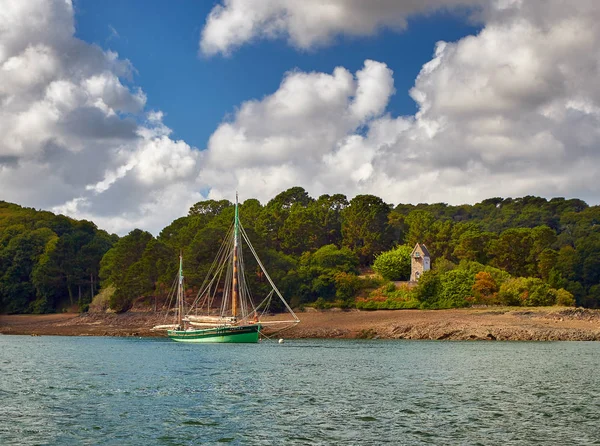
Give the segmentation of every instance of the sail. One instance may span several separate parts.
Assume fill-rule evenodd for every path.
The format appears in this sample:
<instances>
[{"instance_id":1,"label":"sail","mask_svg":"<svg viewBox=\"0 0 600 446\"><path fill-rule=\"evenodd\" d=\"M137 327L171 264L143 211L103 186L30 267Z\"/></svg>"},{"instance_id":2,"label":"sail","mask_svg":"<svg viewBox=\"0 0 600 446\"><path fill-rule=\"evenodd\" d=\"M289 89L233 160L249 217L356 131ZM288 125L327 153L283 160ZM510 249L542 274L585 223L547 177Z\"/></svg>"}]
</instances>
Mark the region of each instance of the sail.
<instances>
[{"instance_id":1,"label":"sail","mask_svg":"<svg viewBox=\"0 0 600 446\"><path fill-rule=\"evenodd\" d=\"M190 342L205 342L203 335L209 336L209 332L222 339L243 335L246 340L254 333L258 336L258 330L262 327L277 327L279 331L291 327L300 321L280 292L260 259L240 221L239 214L237 192L236 194L234 220L221 246L217 252L209 271L192 304L186 308L184 296L183 269L181 255L174 312L176 331L179 330L180 339L170 336L176 340L186 339ZM277 301L280 309L290 314L287 319L272 321L265 320L265 316ZM251 268L247 269L245 254L247 254ZM229 333L222 330L230 326ZM252 293L252 285L258 285ZM217 342L232 342L227 339Z\"/></svg>"}]
</instances>

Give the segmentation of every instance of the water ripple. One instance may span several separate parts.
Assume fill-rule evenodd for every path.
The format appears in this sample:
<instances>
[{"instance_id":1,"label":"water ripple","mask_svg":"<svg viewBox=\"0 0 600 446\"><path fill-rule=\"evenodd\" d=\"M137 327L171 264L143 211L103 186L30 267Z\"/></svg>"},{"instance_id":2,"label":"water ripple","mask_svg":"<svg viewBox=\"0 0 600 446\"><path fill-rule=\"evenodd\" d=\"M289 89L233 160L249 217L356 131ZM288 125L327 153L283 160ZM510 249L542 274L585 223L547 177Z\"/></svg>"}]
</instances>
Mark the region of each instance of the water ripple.
<instances>
[{"instance_id":1,"label":"water ripple","mask_svg":"<svg viewBox=\"0 0 600 446\"><path fill-rule=\"evenodd\" d=\"M281 445L380 444L434 445L442 444L573 445L600 444L600 401L597 394L600 382L600 343L498 343L387 341L290 341L285 344L267 343L259 345L184 345L156 340L4 336L0 338L0 445L46 445L79 444L100 445L145 444L176 445L217 444Z\"/></svg>"}]
</instances>

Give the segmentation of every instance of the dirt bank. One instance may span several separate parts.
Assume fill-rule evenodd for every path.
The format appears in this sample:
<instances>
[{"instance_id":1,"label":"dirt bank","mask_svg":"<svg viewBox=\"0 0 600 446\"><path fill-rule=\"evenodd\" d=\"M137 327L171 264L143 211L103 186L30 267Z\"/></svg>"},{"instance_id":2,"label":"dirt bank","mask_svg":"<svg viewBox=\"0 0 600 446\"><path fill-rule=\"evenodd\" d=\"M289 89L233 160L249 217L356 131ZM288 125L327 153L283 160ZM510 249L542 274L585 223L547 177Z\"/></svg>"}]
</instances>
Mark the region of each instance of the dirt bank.
<instances>
[{"instance_id":1,"label":"dirt bank","mask_svg":"<svg viewBox=\"0 0 600 446\"><path fill-rule=\"evenodd\" d=\"M280 335L287 338L356 338L480 340L600 340L600 310L592 310L552 307L531 309L465 309L428 311L412 310L388 311L314 311L298 313L302 323ZM163 334L150 331L150 327L162 322L163 318L153 313L133 312L119 315L111 314L86 314L20 315L0 316L0 334L51 335L126 336L159 336Z\"/></svg>"}]
</instances>

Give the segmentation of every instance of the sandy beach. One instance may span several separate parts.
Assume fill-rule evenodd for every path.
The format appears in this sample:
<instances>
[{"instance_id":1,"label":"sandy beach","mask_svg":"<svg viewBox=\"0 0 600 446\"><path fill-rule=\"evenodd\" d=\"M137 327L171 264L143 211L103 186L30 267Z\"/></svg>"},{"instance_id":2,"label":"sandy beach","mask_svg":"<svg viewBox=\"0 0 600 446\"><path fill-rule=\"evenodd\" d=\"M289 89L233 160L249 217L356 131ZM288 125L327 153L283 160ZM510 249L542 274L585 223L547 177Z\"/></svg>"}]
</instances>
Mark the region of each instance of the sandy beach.
<instances>
[{"instance_id":1,"label":"sandy beach","mask_svg":"<svg viewBox=\"0 0 600 446\"><path fill-rule=\"evenodd\" d=\"M600 340L600 311L577 308L549 307L545 308L488 308L441 310L358 311L354 310L346 311L336 310L298 312L300 324L274 336L286 338L332 338L466 340L536 340L540 341L577 340ZM165 316L144 312L130 312L119 315L102 313L31 315L0 315L0 334L90 336L130 336L155 337L164 336L164 333L150 331L151 326L163 322Z\"/></svg>"}]
</instances>

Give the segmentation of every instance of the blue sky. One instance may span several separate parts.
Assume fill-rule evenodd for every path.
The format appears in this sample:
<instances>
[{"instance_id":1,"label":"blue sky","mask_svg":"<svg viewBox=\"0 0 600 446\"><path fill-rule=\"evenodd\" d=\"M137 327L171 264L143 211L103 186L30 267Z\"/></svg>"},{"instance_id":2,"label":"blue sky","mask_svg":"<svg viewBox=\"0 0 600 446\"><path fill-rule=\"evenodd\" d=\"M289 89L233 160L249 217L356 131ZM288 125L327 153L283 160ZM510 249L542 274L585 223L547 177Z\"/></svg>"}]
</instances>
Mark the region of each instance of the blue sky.
<instances>
[{"instance_id":1,"label":"blue sky","mask_svg":"<svg viewBox=\"0 0 600 446\"><path fill-rule=\"evenodd\" d=\"M164 122L174 131L173 135L200 149L205 148L209 137L221 121L243 101L258 99L277 90L285 72L296 69L329 73L337 66L343 66L353 72L359 69L366 58L386 63L393 70L396 93L389 102L388 112L394 115L413 115L418 108L408 93L423 64L430 60L437 40L455 41L469 34L476 34L479 29L468 17L468 10L457 12L438 11L427 15L410 18L408 28L402 32L384 31L369 37L338 37L335 44L322 48L305 51L292 48L284 41L258 41L242 47L231 56L214 55L210 57L199 54L198 43L203 25L215 2L186 0L167 2L160 0L137 0L100 2L93 0L75 0L76 36L86 41L117 52L121 58L129 59L137 70L133 84L142 87L148 96L147 108L162 110L165 114Z\"/></svg>"}]
</instances>

